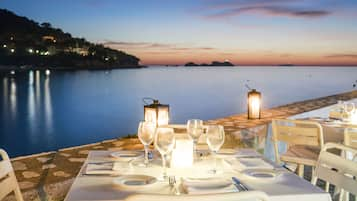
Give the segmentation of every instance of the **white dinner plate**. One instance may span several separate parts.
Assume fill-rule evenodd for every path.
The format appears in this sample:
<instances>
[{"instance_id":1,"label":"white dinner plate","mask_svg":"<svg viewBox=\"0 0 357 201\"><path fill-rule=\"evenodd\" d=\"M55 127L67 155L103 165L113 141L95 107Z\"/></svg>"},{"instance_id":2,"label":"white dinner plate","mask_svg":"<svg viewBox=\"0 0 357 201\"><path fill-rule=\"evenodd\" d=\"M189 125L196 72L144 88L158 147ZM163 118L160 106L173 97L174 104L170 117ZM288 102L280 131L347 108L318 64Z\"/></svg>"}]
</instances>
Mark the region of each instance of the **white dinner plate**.
<instances>
[{"instance_id":1,"label":"white dinner plate","mask_svg":"<svg viewBox=\"0 0 357 201\"><path fill-rule=\"evenodd\" d=\"M262 180L269 180L276 179L280 174L281 173L272 169L247 169L242 171L243 175L244 175L250 178Z\"/></svg>"},{"instance_id":2,"label":"white dinner plate","mask_svg":"<svg viewBox=\"0 0 357 201\"><path fill-rule=\"evenodd\" d=\"M224 188L229 186L232 185L232 181L228 179L224 178L186 178L182 180L183 185L187 187L198 189L215 189Z\"/></svg>"},{"instance_id":3,"label":"white dinner plate","mask_svg":"<svg viewBox=\"0 0 357 201\"><path fill-rule=\"evenodd\" d=\"M116 158L116 159L127 160L131 160L131 159L143 156L143 153L139 151L116 151L118 152L114 152L110 154L110 156Z\"/></svg>"},{"instance_id":4,"label":"white dinner plate","mask_svg":"<svg viewBox=\"0 0 357 201\"><path fill-rule=\"evenodd\" d=\"M125 175L114 179L113 181L113 185L116 186L123 188L121 189L132 190L136 190L139 188L144 188L149 187L153 185L157 182L157 179L154 177L147 175Z\"/></svg>"}]
</instances>

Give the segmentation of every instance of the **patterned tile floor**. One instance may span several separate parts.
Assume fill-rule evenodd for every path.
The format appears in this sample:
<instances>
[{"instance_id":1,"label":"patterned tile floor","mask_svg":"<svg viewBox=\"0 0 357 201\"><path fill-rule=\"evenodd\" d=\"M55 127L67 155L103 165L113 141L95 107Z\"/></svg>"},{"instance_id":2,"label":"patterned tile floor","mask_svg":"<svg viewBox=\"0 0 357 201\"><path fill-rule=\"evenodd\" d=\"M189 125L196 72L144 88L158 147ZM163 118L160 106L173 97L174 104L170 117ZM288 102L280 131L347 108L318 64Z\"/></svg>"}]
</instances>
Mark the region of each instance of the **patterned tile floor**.
<instances>
[{"instance_id":1,"label":"patterned tile floor","mask_svg":"<svg viewBox=\"0 0 357 201\"><path fill-rule=\"evenodd\" d=\"M12 159L12 163L23 194L26 201L39 200L63 200L75 177L79 171L90 150L119 150L126 149L130 150L137 149L144 149L137 138L120 138L81 146L58 150L57 152L51 152L16 158ZM348 100L357 98L357 90L349 92L325 97L309 100L293 103L262 111L262 118L258 120L248 120L246 114L240 114L207 121L206 124L218 124L224 126L226 134L226 140L225 147L253 147L259 149L265 148L263 144L267 130L267 124L274 118L285 118L297 114L302 113L335 104L339 100ZM5 200L14 200L13 196L9 195Z\"/></svg>"}]
</instances>

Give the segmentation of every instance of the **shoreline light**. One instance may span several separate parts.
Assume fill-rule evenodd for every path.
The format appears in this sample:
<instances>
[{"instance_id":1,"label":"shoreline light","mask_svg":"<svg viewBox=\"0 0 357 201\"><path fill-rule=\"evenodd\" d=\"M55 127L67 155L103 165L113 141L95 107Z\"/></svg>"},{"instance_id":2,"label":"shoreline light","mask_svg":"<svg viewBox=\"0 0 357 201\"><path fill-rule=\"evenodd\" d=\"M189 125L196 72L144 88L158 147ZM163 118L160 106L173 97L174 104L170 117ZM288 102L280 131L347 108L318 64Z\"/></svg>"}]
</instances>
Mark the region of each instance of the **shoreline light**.
<instances>
[{"instance_id":1,"label":"shoreline light","mask_svg":"<svg viewBox=\"0 0 357 201\"><path fill-rule=\"evenodd\" d=\"M249 92L248 93L248 119L260 119L261 117L261 93L257 91L255 90L257 89L253 89Z\"/></svg>"},{"instance_id":2,"label":"shoreline light","mask_svg":"<svg viewBox=\"0 0 357 201\"><path fill-rule=\"evenodd\" d=\"M45 71L45 75L47 75L47 76L51 74L49 73L51 73L49 69L46 69Z\"/></svg>"}]
</instances>

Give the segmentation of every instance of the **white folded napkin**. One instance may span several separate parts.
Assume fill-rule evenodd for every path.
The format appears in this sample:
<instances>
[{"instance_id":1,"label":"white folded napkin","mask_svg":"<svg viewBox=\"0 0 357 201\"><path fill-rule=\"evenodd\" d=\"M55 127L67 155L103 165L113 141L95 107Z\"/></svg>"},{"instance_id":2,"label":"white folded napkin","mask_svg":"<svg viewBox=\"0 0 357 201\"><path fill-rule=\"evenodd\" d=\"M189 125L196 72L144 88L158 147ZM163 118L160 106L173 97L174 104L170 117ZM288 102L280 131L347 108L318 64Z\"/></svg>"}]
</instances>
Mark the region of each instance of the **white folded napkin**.
<instances>
[{"instance_id":1,"label":"white folded napkin","mask_svg":"<svg viewBox=\"0 0 357 201\"><path fill-rule=\"evenodd\" d=\"M227 179L221 178L208 178L196 179L185 178L187 179L182 179L182 186L184 190L185 190L187 194L212 194L223 193L234 192L238 192L237 188L233 185L232 181Z\"/></svg>"},{"instance_id":2,"label":"white folded napkin","mask_svg":"<svg viewBox=\"0 0 357 201\"><path fill-rule=\"evenodd\" d=\"M107 174L112 174L114 173L113 169L114 165L114 163L107 162L105 163L88 163L85 170L85 174L91 174L95 175L100 174L106 175Z\"/></svg>"},{"instance_id":3,"label":"white folded napkin","mask_svg":"<svg viewBox=\"0 0 357 201\"><path fill-rule=\"evenodd\" d=\"M236 157L259 157L262 155L256 151L257 150L251 149L239 149L236 153Z\"/></svg>"},{"instance_id":4,"label":"white folded napkin","mask_svg":"<svg viewBox=\"0 0 357 201\"><path fill-rule=\"evenodd\" d=\"M241 171L247 169L274 169L274 167L270 164L261 158L234 158L236 159L231 159L226 161L235 169L237 169Z\"/></svg>"}]
</instances>

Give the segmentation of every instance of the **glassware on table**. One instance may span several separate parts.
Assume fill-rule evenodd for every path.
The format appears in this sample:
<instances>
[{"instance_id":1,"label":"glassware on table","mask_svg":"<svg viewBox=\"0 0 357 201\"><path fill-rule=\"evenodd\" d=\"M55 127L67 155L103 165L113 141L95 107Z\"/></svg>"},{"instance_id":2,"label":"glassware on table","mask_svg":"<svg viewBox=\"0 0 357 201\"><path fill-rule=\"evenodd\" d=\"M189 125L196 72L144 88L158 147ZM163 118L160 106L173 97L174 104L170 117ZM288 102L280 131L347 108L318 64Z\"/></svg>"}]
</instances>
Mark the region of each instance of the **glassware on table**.
<instances>
[{"instance_id":1,"label":"glassware on table","mask_svg":"<svg viewBox=\"0 0 357 201\"><path fill-rule=\"evenodd\" d=\"M155 138L155 148L158 150L162 157L163 173L163 178L165 179L167 178L166 161L166 156L173 150L175 143L175 139L174 130L171 128L158 128L156 129Z\"/></svg>"},{"instance_id":2,"label":"glassware on table","mask_svg":"<svg viewBox=\"0 0 357 201\"><path fill-rule=\"evenodd\" d=\"M224 127L219 125L209 125L211 126L207 126L206 135L207 143L209 147L209 148L214 154L214 169L210 171L211 173L216 174L217 172L217 157L216 155L219 150L224 143L225 137Z\"/></svg>"},{"instance_id":3,"label":"glassware on table","mask_svg":"<svg viewBox=\"0 0 357 201\"><path fill-rule=\"evenodd\" d=\"M153 142L155 133L156 127L155 123L142 121L142 122L139 123L138 132L138 137L141 142L144 146L145 151L144 164L146 168L149 164L149 159L148 155L149 149L149 145Z\"/></svg>"},{"instance_id":4,"label":"glassware on table","mask_svg":"<svg viewBox=\"0 0 357 201\"><path fill-rule=\"evenodd\" d=\"M340 114L342 118L345 111L344 108L345 110L345 106L344 101L340 100L338 100L336 109L337 111L336 112L340 113Z\"/></svg>"},{"instance_id":5,"label":"glassware on table","mask_svg":"<svg viewBox=\"0 0 357 201\"><path fill-rule=\"evenodd\" d=\"M187 125L187 130L188 134L191 138L193 141L194 149L193 147L194 155L195 157L196 155L196 149L197 143L199 138L203 132L203 121L198 119L190 119L192 120L188 120Z\"/></svg>"},{"instance_id":6,"label":"glassware on table","mask_svg":"<svg viewBox=\"0 0 357 201\"><path fill-rule=\"evenodd\" d=\"M344 120L350 121L350 118L355 109L355 107L354 103L350 102L345 102L344 105L344 110L346 113L346 118Z\"/></svg>"}]
</instances>

